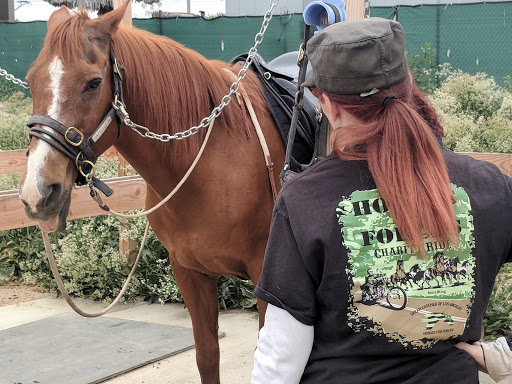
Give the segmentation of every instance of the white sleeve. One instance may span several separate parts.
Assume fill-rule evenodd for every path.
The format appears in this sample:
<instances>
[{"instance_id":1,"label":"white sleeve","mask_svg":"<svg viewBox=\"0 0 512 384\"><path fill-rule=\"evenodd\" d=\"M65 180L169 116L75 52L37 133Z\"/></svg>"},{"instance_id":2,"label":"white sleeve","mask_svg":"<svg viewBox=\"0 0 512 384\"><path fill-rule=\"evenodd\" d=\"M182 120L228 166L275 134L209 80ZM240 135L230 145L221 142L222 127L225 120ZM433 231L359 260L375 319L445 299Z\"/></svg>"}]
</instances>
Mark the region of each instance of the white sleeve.
<instances>
[{"instance_id":1,"label":"white sleeve","mask_svg":"<svg viewBox=\"0 0 512 384\"><path fill-rule=\"evenodd\" d=\"M314 334L314 327L305 325L297 320L285 310L269 304L266 313L264 326L261 328L254 357L254 367L252 373L251 384L292 384L299 383L312 350Z\"/></svg>"},{"instance_id":2,"label":"white sleeve","mask_svg":"<svg viewBox=\"0 0 512 384\"><path fill-rule=\"evenodd\" d=\"M504 337L499 337L496 342L486 343L481 343L488 373L494 381L498 382L508 377L512 377L512 353L506 340Z\"/></svg>"}]
</instances>

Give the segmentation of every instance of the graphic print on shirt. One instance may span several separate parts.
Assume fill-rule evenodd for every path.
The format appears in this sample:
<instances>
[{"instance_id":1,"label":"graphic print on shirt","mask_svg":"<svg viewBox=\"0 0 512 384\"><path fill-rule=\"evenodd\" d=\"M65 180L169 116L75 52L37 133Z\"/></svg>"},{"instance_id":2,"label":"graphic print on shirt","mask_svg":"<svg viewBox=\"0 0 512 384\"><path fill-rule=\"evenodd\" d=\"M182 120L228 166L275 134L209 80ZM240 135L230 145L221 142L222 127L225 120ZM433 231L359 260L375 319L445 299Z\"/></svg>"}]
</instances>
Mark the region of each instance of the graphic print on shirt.
<instances>
[{"instance_id":1,"label":"graphic print on shirt","mask_svg":"<svg viewBox=\"0 0 512 384\"><path fill-rule=\"evenodd\" d=\"M474 228L469 197L464 189L451 185L457 200L453 207L459 228L460 246L456 249L451 245L425 239L426 260L413 254L402 238L392 219L382 198L377 190L356 191L341 201L336 210L344 245L348 250L347 276L351 278L350 300L348 317L349 325L355 332L367 331L400 342L406 347L426 348L441 340L457 337L463 333L474 298L474 275L475 260L472 254L474 243L473 232Z\"/></svg>"}]
</instances>

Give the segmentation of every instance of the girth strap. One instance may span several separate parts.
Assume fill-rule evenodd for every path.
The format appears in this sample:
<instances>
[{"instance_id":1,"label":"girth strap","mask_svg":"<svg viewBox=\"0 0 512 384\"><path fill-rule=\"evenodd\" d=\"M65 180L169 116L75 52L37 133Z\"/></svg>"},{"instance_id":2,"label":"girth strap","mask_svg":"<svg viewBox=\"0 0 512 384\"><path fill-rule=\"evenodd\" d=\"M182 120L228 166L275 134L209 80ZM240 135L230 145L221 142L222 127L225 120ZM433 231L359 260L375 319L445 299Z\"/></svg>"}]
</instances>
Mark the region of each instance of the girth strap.
<instances>
[{"instance_id":1,"label":"girth strap","mask_svg":"<svg viewBox=\"0 0 512 384\"><path fill-rule=\"evenodd\" d=\"M277 196L278 191L275 185L273 164L268 146L257 117L249 97L242 83L239 83L239 90L244 100L248 110L260 143L263 152L268 174L269 179L274 203L275 203ZM222 68L235 79L236 77L233 72L226 68ZM242 103L237 92L237 98L240 105Z\"/></svg>"}]
</instances>

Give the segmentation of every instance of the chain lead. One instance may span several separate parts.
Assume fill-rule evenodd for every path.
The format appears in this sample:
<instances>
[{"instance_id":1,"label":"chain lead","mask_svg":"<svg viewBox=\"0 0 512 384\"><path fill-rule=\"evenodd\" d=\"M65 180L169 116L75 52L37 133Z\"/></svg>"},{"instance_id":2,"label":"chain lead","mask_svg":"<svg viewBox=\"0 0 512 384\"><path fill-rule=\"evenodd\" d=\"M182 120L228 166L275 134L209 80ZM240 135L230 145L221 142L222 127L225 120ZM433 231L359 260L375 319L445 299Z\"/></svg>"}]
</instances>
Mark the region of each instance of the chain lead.
<instances>
[{"instance_id":1,"label":"chain lead","mask_svg":"<svg viewBox=\"0 0 512 384\"><path fill-rule=\"evenodd\" d=\"M241 81L245 78L250 67L257 53L257 48L262 42L268 26L272 18L273 10L278 4L280 0L269 0L270 8L265 14L260 30L256 35L254 40L255 44L249 51L248 56L242 68L238 73L238 78L230 87L229 93L222 98L220 104L212 110L210 115L202 119L199 125L192 127L185 131L176 133L172 135L166 134L157 134L152 132L146 127L137 124L131 121L128 114L120 103L114 106L122 122L140 135L140 136L165 142L172 140L180 140L185 139L197 133L202 128L207 128L213 118L217 118L225 107L231 102L231 96L238 91Z\"/></svg>"},{"instance_id":2,"label":"chain lead","mask_svg":"<svg viewBox=\"0 0 512 384\"><path fill-rule=\"evenodd\" d=\"M0 69L0 76L2 76L6 78L7 80L12 82L17 85L18 85L27 90L31 89L30 88L27 83L17 78L10 74L5 70L1 68Z\"/></svg>"}]
</instances>

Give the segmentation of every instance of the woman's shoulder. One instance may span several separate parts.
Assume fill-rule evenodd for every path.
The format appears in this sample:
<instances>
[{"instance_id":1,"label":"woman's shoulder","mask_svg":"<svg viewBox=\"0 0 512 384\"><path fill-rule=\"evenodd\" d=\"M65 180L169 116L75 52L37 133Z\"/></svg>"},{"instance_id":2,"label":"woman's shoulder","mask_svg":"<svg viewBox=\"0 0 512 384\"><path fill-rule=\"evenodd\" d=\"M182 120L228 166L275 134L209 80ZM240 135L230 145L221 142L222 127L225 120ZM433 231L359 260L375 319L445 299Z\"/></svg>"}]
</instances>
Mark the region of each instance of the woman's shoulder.
<instances>
[{"instance_id":1,"label":"woman's shoulder","mask_svg":"<svg viewBox=\"0 0 512 384\"><path fill-rule=\"evenodd\" d=\"M345 185L360 184L362 180L368 179L369 173L366 162L360 161L345 161L340 159L333 154L330 154L315 164L311 166L301 173L295 174L288 179L283 185L281 193L286 194L302 194L313 190L332 189L328 188L340 184Z\"/></svg>"},{"instance_id":2,"label":"woman's shoulder","mask_svg":"<svg viewBox=\"0 0 512 384\"><path fill-rule=\"evenodd\" d=\"M443 150L443 155L445 159L450 177L454 182L473 184L484 184L488 187L501 184L505 186L512 187L512 179L501 171L496 165L490 162L476 159L473 157L466 154L455 153L447 150Z\"/></svg>"}]
</instances>

